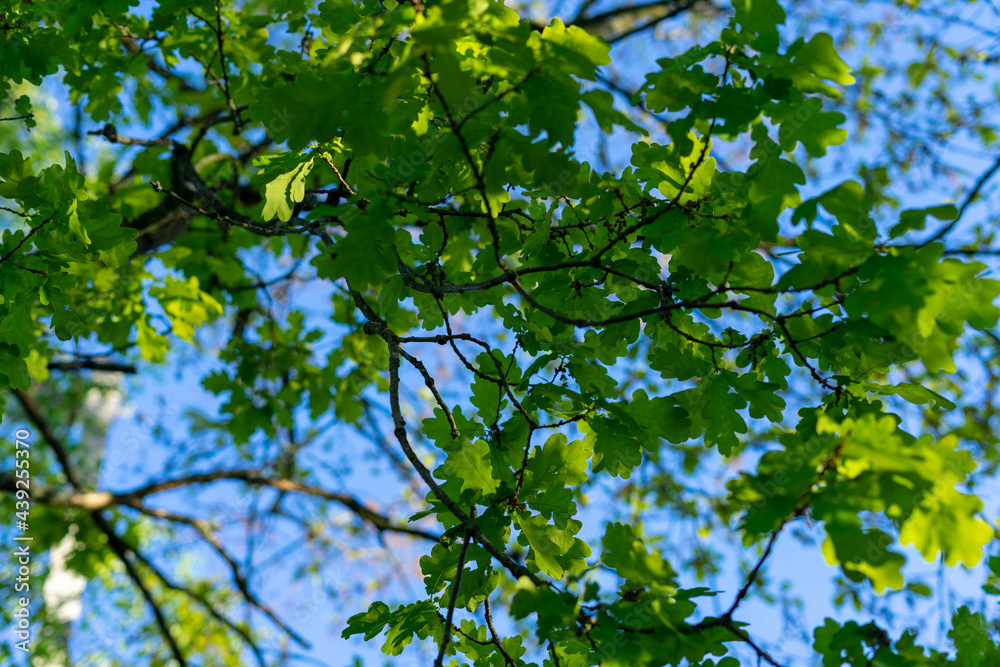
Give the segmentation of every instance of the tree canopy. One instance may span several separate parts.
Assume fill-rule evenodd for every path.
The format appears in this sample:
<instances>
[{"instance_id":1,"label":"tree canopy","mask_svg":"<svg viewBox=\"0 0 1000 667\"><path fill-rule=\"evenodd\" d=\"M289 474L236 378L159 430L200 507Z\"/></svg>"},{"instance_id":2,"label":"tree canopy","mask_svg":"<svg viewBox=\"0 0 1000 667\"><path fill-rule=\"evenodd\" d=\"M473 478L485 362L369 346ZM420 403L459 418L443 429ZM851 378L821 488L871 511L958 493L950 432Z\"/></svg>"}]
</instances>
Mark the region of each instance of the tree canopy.
<instances>
[{"instance_id":1,"label":"tree canopy","mask_svg":"<svg viewBox=\"0 0 1000 667\"><path fill-rule=\"evenodd\" d=\"M392 664L584 667L588 665L978 667L1000 664L994 617L1000 579L995 486L998 322L995 225L982 211L1000 164L993 118L998 14L991 2L865 3L685 0L527 5L486 0L159 0L0 1L0 401L6 543L31 535L31 592L16 591L17 560L4 564L4 622L16 630L18 599L30 595L32 664L279 665L389 660ZM812 576L834 580L832 599L782 584L774 554L792 547L826 561ZM40 593L64 569L87 583L83 617L68 617ZM107 407L125 395L154 395L160 386L169 409L120 418L134 427L116 431ZM760 634L765 617L794 630L784 643ZM8 638L4 659L25 660L24 651ZM948 572L973 581L960 592ZM22 493L30 470L30 511Z\"/></svg>"}]
</instances>

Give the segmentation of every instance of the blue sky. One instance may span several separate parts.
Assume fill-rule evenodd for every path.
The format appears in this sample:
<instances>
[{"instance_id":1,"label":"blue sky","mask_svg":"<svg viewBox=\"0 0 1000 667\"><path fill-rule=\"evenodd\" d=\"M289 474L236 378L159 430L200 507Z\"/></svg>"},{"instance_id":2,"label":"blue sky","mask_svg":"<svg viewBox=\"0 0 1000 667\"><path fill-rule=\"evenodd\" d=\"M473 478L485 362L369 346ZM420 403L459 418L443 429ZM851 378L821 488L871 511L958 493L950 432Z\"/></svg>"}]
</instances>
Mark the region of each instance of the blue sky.
<instances>
[{"instance_id":1,"label":"blue sky","mask_svg":"<svg viewBox=\"0 0 1000 667\"><path fill-rule=\"evenodd\" d=\"M347 665L356 653L370 666L383 663L377 640L365 645L358 637L346 642L338 637L348 616L365 608L377 595L368 585L372 579L388 579L387 595L400 601L420 598L422 585L414 573L415 560L424 545L405 548L395 541L400 561L375 562L384 556L370 534L361 541L368 548L328 568L323 586L312 578L298 578L289 563L271 570L259 592L266 600L273 596L280 614L291 621L314 645L305 653L332 665ZM161 478L176 465L176 450L169 444L157 444L155 421L163 421L165 442L211 451L211 443L190 435L187 411L194 408L215 416L221 401L199 387L199 380L218 363L210 356L199 359L193 350L178 353L198 361L128 381L128 394L136 415L119 420L110 431L101 486L122 491L148 480ZM837 569L826 564L817 546L805 547L787 531L780 539L767 569L772 579L786 579L805 603L802 621L807 630L820 624L824 616L870 618L868 614L837 610L831 603ZM385 467L370 463L358 464L358 453L372 449L367 441L348 428L332 428L326 439L333 445L325 468L316 468L316 480L328 488L347 491L380 507L403 487ZM790 667L809 664L805 647L796 640L775 608L751 599L740 608L737 619L751 622L750 631L781 647L780 654L801 659L784 661ZM858 146L849 137L847 146L833 149L826 163L844 165L844 169L833 169L821 181L825 187L852 175L853 165L872 158L879 145L876 140ZM743 580L736 549L724 540L711 545L726 555L720 576L711 581L725 609ZM297 288L291 304L311 310L310 324L339 335L324 309L329 299L322 287L309 285ZM637 83L658 55L656 46L640 42L616 47L615 55L622 55L622 73ZM585 533L581 536L596 543L603 531L602 519L610 499L606 491L598 491L584 513ZM198 505L247 510L246 504L234 496L236 485L199 493ZM944 574L957 596L976 597L982 569L970 574L954 568ZM584 119L578 137L580 159L597 160L598 141L593 124ZM940 568L905 548L908 573L936 582ZM288 546L289 533L280 528L259 540L255 548L262 559ZM898 604L899 628L921 619L935 621L936 607L931 603L909 610ZM186 567L229 578L219 561L203 550ZM696 482L716 491L722 480L737 473L735 467L721 466ZM622 132L611 138L608 154L613 162L626 158L631 140ZM174 493L157 498L165 509L190 510L192 501L186 493ZM425 665L433 655L410 651L391 663L397 665ZM152 136L171 120L161 116L158 126L126 128L133 136ZM907 201L919 205L937 203L948 194L928 191ZM684 549L684 534L672 535L673 524L662 523L668 546ZM1000 505L996 488L980 492L990 498L989 515L994 517ZM229 544L245 544L245 534L236 526L228 531ZM968 158L969 173L977 173L988 162L983 158ZM109 600L88 592L90 608L104 608ZM284 273L286 265L264 266L265 277ZM91 156L103 146L97 137L87 141ZM682 573L683 586L705 585ZM171 553L155 556L160 563L174 562ZM355 466L349 474L337 474L347 462ZM822 532L813 527L805 532L822 540ZM861 54L845 54L848 61L855 65ZM409 578L389 578L395 572L410 572ZM347 515L334 512L326 517L332 522ZM108 636L119 638L125 634L112 627ZM647 525L647 534L654 534L657 522ZM100 649L99 638L85 641ZM560 13L572 16L568 2ZM754 552L742 552L741 557L754 559ZM65 101L60 111L70 118ZM406 516L402 507L393 515ZM421 386L410 377L410 387ZM230 460L232 466L249 463ZM463 387L455 383L457 397ZM740 461L744 468L753 461ZM148 1L139 8L148 11Z\"/></svg>"}]
</instances>

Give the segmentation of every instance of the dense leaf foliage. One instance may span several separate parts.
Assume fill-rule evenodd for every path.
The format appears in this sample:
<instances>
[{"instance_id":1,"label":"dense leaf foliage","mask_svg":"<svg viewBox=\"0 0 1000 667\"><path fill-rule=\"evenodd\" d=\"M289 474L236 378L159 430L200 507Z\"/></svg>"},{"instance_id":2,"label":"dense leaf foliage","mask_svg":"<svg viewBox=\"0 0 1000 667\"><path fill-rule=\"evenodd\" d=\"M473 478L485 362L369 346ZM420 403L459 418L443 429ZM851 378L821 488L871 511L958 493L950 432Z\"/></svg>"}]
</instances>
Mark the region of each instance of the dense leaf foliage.
<instances>
[{"instance_id":1,"label":"dense leaf foliage","mask_svg":"<svg viewBox=\"0 0 1000 667\"><path fill-rule=\"evenodd\" d=\"M436 665L697 665L782 664L741 616L779 539L805 524L847 588L931 594L906 568L915 558L974 568L992 548L996 532L974 480L995 461L990 423L957 420L964 387L940 382L961 372L974 335L997 326L999 285L971 250L946 244L969 205L893 199L890 168L862 168L857 179L818 178L820 160L850 140L844 93L856 80L827 32L788 33L782 2L733 0L689 48L658 59L628 99L606 77L623 14L541 22L496 0L215 2L0 2L0 106L11 109L0 147L0 188L6 225L0 244L0 381L7 414L26 418L46 444L34 450L36 549L55 544L73 524L82 547L69 567L116 590L123 571L150 613L146 661L185 664L282 664L295 658L234 618L198 572L176 571L142 554L164 538L163 521L202 539L230 572L237 596L292 640L302 639L246 582L246 570L207 519L146 503L149 497L181 487L233 481L256 492L301 495L344 507L380 532L399 533L430 545L418 561L424 587L404 599L353 600L343 636L375 642L391 657L429 646ZM212 467L163 468L155 480L102 493L80 470L89 455L67 414L99 377L49 378L62 371L150 371L203 353L199 380L220 406L190 416L190 431L212 437ZM810 631L816 662L825 666L992 666L1000 653L985 615L964 606L949 611L947 639L939 642L881 617L827 619ZM297 458L329 423L384 428L375 438L415 497L416 515L398 521L323 485L320 471ZM56 75L93 126L90 136L120 151L89 165L44 143L35 98ZM723 559L701 560L702 546L658 551L653 510L667 510L715 534L735 534L747 566L736 587L721 591L704 581ZM586 142L610 136L625 166L601 166ZM688 490L721 469L726 485L708 499L693 501ZM625 508L596 516L586 506L595 502Z\"/></svg>"}]
</instances>

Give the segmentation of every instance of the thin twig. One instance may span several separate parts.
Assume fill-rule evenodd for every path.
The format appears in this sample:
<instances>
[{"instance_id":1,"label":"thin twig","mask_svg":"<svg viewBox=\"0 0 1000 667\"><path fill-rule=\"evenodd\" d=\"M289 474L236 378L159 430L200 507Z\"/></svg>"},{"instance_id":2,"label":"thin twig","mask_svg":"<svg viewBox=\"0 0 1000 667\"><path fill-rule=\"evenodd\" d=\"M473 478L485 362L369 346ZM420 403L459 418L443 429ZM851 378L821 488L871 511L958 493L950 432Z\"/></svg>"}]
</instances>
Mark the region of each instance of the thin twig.
<instances>
[{"instance_id":1,"label":"thin twig","mask_svg":"<svg viewBox=\"0 0 1000 667\"><path fill-rule=\"evenodd\" d=\"M239 136L242 130L242 124L239 111L231 95L228 67L224 51L224 35L221 23L221 0L216 0L216 26L215 30L217 38L217 42L223 79L223 86L226 100L232 114L234 126L234 134Z\"/></svg>"},{"instance_id":2,"label":"thin twig","mask_svg":"<svg viewBox=\"0 0 1000 667\"><path fill-rule=\"evenodd\" d=\"M57 214L53 213L51 216L35 227L32 228L26 235L16 246L0 259L0 264L2 264L6 261L20 249L32 236L55 218Z\"/></svg>"},{"instance_id":3,"label":"thin twig","mask_svg":"<svg viewBox=\"0 0 1000 667\"><path fill-rule=\"evenodd\" d=\"M765 562L770 555L777 538L785 524L783 522L772 534L763 553L753 569L748 576L743 586L738 593L730 607L725 614L726 617L731 617L739 605L746 596L757 578Z\"/></svg>"},{"instance_id":4,"label":"thin twig","mask_svg":"<svg viewBox=\"0 0 1000 667\"><path fill-rule=\"evenodd\" d=\"M185 586L178 584L170 579L146 557L137 550L133 549L132 552L138 561L154 573L164 587L186 595L197 602L220 623L237 634L252 651L259 666L265 667L266 662L261 649L251 635L242 627L230 619L224 614L202 594Z\"/></svg>"},{"instance_id":5,"label":"thin twig","mask_svg":"<svg viewBox=\"0 0 1000 667\"><path fill-rule=\"evenodd\" d=\"M2 210L18 216L24 218L29 217L28 214L18 210L3 206L0 206L0 210Z\"/></svg>"},{"instance_id":6,"label":"thin twig","mask_svg":"<svg viewBox=\"0 0 1000 667\"><path fill-rule=\"evenodd\" d=\"M488 596L484 601L484 615L487 627L490 633L493 643L501 654L504 659L505 663L508 667L517 667L514 661L505 649L493 623L491 607Z\"/></svg>"},{"instance_id":7,"label":"thin twig","mask_svg":"<svg viewBox=\"0 0 1000 667\"><path fill-rule=\"evenodd\" d=\"M452 626L454 612L456 605L466 557L469 545L471 541L471 532L467 529L466 534L458 560L456 577L452 585L452 593L447 610L446 619L442 639L437 657L434 663L435 667L442 667L447 646L449 642Z\"/></svg>"},{"instance_id":8,"label":"thin twig","mask_svg":"<svg viewBox=\"0 0 1000 667\"><path fill-rule=\"evenodd\" d=\"M329 156L325 152L321 156L334 172L343 188L352 196L356 195L356 193L346 181L342 173Z\"/></svg>"},{"instance_id":9,"label":"thin twig","mask_svg":"<svg viewBox=\"0 0 1000 667\"><path fill-rule=\"evenodd\" d=\"M965 212L985 185L1000 168L1000 157L998 157L991 167L987 171L982 174L966 197L959 209L956 218L939 231L934 235L918 245L917 247L923 247L928 244L939 240L949 233L961 220Z\"/></svg>"},{"instance_id":10,"label":"thin twig","mask_svg":"<svg viewBox=\"0 0 1000 667\"><path fill-rule=\"evenodd\" d=\"M106 123L102 129L89 131L87 135L102 136L109 142L129 146L145 146L145 147L162 145L165 146L173 146L177 143L172 139L165 136L152 139L137 139L119 135L115 126L111 123Z\"/></svg>"}]
</instances>

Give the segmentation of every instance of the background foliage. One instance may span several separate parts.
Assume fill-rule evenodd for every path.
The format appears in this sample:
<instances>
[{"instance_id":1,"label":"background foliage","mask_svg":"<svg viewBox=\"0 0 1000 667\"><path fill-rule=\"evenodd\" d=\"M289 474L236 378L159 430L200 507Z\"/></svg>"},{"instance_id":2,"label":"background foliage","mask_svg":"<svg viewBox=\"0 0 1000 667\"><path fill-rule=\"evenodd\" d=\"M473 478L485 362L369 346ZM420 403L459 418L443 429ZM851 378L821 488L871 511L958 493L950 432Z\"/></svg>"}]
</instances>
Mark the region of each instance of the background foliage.
<instances>
[{"instance_id":1,"label":"background foliage","mask_svg":"<svg viewBox=\"0 0 1000 667\"><path fill-rule=\"evenodd\" d=\"M64 569L87 580L83 617L69 620L39 594L32 595L35 664L336 664L366 641L400 664L699 665L991 666L1000 658L992 609L1000 574L995 535L997 293L991 179L1000 168L993 116L999 14L992 2L611 2L517 6L488 0L159 2L0 2L0 370L8 544L16 533L15 429L30 428L36 590ZM831 601L791 585L768 564L782 548L821 554L836 578ZM159 410L151 400L102 446L121 392L154 394L158 385L174 387ZM766 617L782 621L783 642L759 630ZM17 595L9 586L3 612L9 624ZM333 628L344 639L313 641Z\"/></svg>"}]
</instances>

